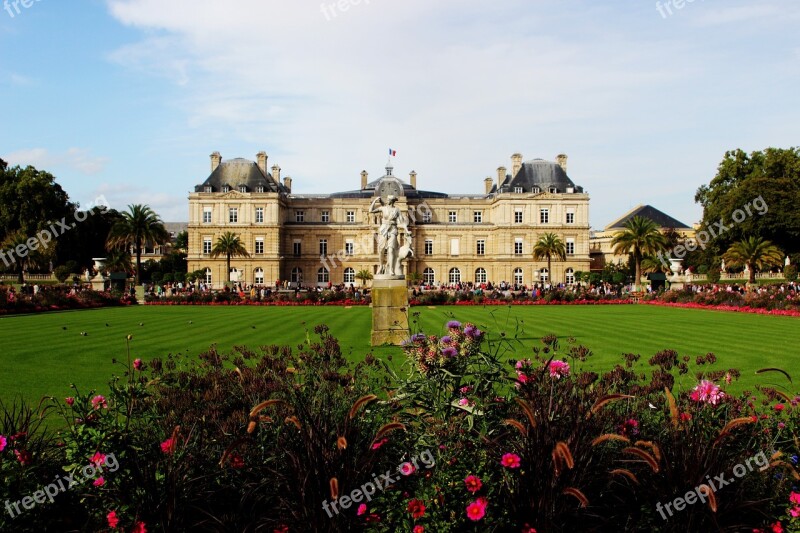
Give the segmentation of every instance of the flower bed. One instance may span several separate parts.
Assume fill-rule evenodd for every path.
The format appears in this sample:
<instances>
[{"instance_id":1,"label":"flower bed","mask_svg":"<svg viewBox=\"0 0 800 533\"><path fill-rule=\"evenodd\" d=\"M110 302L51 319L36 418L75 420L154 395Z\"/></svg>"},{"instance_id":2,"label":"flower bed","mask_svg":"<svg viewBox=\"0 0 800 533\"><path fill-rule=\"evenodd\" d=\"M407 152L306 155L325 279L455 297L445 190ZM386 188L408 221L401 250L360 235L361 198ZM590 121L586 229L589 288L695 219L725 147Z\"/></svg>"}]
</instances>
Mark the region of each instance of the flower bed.
<instances>
[{"instance_id":1,"label":"flower bed","mask_svg":"<svg viewBox=\"0 0 800 533\"><path fill-rule=\"evenodd\" d=\"M55 288L43 288L37 295L16 295L11 297L8 291L0 288L0 315L8 315L82 309L89 309L129 305L137 303L135 297L105 292L101 292L84 289L70 295L70 289L65 287Z\"/></svg>"}]
</instances>

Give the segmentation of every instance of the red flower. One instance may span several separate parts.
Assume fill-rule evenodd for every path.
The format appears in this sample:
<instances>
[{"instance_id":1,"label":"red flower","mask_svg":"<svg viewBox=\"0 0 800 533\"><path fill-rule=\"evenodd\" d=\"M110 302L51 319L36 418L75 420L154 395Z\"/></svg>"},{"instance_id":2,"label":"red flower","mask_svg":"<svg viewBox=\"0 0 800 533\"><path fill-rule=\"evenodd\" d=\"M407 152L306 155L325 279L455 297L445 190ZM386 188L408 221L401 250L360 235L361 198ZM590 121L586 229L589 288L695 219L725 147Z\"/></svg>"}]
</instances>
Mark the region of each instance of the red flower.
<instances>
[{"instance_id":1,"label":"red flower","mask_svg":"<svg viewBox=\"0 0 800 533\"><path fill-rule=\"evenodd\" d=\"M289 533L289 527L286 525L281 525L279 526L273 530L273 533Z\"/></svg>"},{"instance_id":2,"label":"red flower","mask_svg":"<svg viewBox=\"0 0 800 533\"><path fill-rule=\"evenodd\" d=\"M107 514L107 518L108 524L110 528L115 529L119 523L119 519L117 516L116 511L112 511Z\"/></svg>"},{"instance_id":3,"label":"red flower","mask_svg":"<svg viewBox=\"0 0 800 533\"><path fill-rule=\"evenodd\" d=\"M417 499L413 499L409 501L407 509L414 519L422 518L424 516L426 508L422 500Z\"/></svg>"},{"instance_id":4,"label":"red flower","mask_svg":"<svg viewBox=\"0 0 800 533\"><path fill-rule=\"evenodd\" d=\"M537 533L537 530L526 523L523 528L522 531L522 533Z\"/></svg>"},{"instance_id":5,"label":"red flower","mask_svg":"<svg viewBox=\"0 0 800 533\"><path fill-rule=\"evenodd\" d=\"M68 397L66 398L65 399L65 403L70 406L71 406L74 404L74 400L75 401L73 397Z\"/></svg>"},{"instance_id":6,"label":"red flower","mask_svg":"<svg viewBox=\"0 0 800 533\"><path fill-rule=\"evenodd\" d=\"M132 533L147 533L146 526L145 522L139 521L134 526L134 530L133 528Z\"/></svg>"},{"instance_id":7,"label":"red flower","mask_svg":"<svg viewBox=\"0 0 800 533\"><path fill-rule=\"evenodd\" d=\"M469 475L464 480L467 490L472 493L476 493L480 490L482 486L482 482L480 478L474 475Z\"/></svg>"},{"instance_id":8,"label":"red flower","mask_svg":"<svg viewBox=\"0 0 800 533\"><path fill-rule=\"evenodd\" d=\"M785 404L779 403L774 406L774 409L779 412L783 410L784 410L785 406L783 405Z\"/></svg>"},{"instance_id":9,"label":"red flower","mask_svg":"<svg viewBox=\"0 0 800 533\"><path fill-rule=\"evenodd\" d=\"M245 463L244 459L240 455L236 453L232 453L230 460L230 466L235 469L240 469L244 467Z\"/></svg>"},{"instance_id":10,"label":"red flower","mask_svg":"<svg viewBox=\"0 0 800 533\"><path fill-rule=\"evenodd\" d=\"M487 504L487 500L484 498L479 498L467 506L466 510L467 516L470 520L474 521L478 521L482 519L485 515Z\"/></svg>"},{"instance_id":11,"label":"red flower","mask_svg":"<svg viewBox=\"0 0 800 533\"><path fill-rule=\"evenodd\" d=\"M680 414L680 420L683 422L685 422L692 419L692 415L691 414L687 412L684 412Z\"/></svg>"},{"instance_id":12,"label":"red flower","mask_svg":"<svg viewBox=\"0 0 800 533\"><path fill-rule=\"evenodd\" d=\"M519 468L521 463L520 458L517 454L511 453L507 453L502 456L501 461L502 466L509 468Z\"/></svg>"},{"instance_id":13,"label":"red flower","mask_svg":"<svg viewBox=\"0 0 800 533\"><path fill-rule=\"evenodd\" d=\"M177 441L171 437L166 440L160 444L162 452L168 455L172 455L175 451L177 447Z\"/></svg>"},{"instance_id":14,"label":"red flower","mask_svg":"<svg viewBox=\"0 0 800 533\"><path fill-rule=\"evenodd\" d=\"M423 525L416 525L413 529L413 533L424 533L425 530Z\"/></svg>"},{"instance_id":15,"label":"red flower","mask_svg":"<svg viewBox=\"0 0 800 533\"><path fill-rule=\"evenodd\" d=\"M367 505L363 503L361 504L360 504L357 510L357 516L361 516L367 513Z\"/></svg>"},{"instance_id":16,"label":"red flower","mask_svg":"<svg viewBox=\"0 0 800 533\"><path fill-rule=\"evenodd\" d=\"M772 532L775 533L783 533L784 529L781 524L780 521L776 521L771 527Z\"/></svg>"},{"instance_id":17,"label":"red flower","mask_svg":"<svg viewBox=\"0 0 800 533\"><path fill-rule=\"evenodd\" d=\"M22 466L27 466L32 460L32 455L29 451L25 450L14 450L15 455Z\"/></svg>"}]
</instances>

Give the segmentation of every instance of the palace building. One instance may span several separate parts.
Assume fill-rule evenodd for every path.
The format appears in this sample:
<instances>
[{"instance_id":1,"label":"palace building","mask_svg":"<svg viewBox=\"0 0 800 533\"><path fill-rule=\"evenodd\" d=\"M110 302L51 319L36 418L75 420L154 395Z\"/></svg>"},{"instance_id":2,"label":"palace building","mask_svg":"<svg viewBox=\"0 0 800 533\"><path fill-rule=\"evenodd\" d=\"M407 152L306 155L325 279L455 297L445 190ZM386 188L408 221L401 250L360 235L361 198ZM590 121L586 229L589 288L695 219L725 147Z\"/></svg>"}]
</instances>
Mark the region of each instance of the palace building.
<instances>
[{"instance_id":1,"label":"palace building","mask_svg":"<svg viewBox=\"0 0 800 533\"><path fill-rule=\"evenodd\" d=\"M296 285L359 284L355 274L364 269L374 274L379 264L376 239L378 215L369 214L369 205L376 196L397 196L396 206L407 215L412 235L414 256L407 261L407 273L417 273L421 281L435 284L478 283L506 281L530 286L538 282L573 283L575 272L590 270L589 196L567 176L567 156L559 155L554 162L537 159L525 161L520 153L512 156L511 173L504 167L498 168L496 178L486 177L481 194L451 194L418 189L418 176L413 170L405 181L394 175L392 163L387 164L383 177L370 181L367 171L361 171L359 188L332 194L293 194L291 177L282 177L279 165L267 166L267 154L260 151L255 160L235 159L223 161L218 151L211 155L211 175L189 195L189 271L204 271L206 282L219 289L229 280L256 285L273 285L276 280L286 280ZM547 270L547 260L533 260L533 249L541 234L556 233L566 245L567 261L552 260L552 273ZM216 240L226 231L238 234L250 257L232 257L230 275L225 274L226 257L212 258L211 253Z\"/></svg>"}]
</instances>

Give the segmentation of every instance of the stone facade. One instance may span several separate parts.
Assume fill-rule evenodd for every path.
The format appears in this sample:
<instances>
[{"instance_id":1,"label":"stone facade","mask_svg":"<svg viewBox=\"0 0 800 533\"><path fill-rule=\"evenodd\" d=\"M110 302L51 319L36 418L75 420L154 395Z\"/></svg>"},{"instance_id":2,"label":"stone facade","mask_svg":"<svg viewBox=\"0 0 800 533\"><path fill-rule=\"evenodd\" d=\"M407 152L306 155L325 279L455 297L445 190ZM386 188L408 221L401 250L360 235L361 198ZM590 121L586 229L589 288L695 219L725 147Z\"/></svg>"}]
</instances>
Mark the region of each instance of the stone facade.
<instances>
[{"instance_id":1,"label":"stone facade","mask_svg":"<svg viewBox=\"0 0 800 533\"><path fill-rule=\"evenodd\" d=\"M483 194L449 194L418 190L416 173L412 172L407 181L398 179L389 163L384 176L371 182L366 171L360 174L360 188L340 193L313 195L292 193L292 179L280 177L281 169L276 165L268 172L266 153L258 153L255 162L242 159L224 161L216 151L211 157L211 175L189 195L189 271L202 270L215 288L225 285L225 258L211 259L210 251L219 236L228 230L239 235L251 257L232 258L232 279L245 283L273 285L277 279L309 286L345 283L361 284L353 276L362 269L374 273L378 267L376 215L368 215L369 205L375 196L397 195L397 205L408 217L413 234L413 257L408 260L407 273L417 272L424 281L447 284L459 282L518 282L529 286L548 278L554 283L571 282L573 272L590 270L589 219L589 196L566 176L566 156L557 156L557 163L538 159L524 162L519 154L512 155L512 173L500 166L496 177L483 180ZM555 232L567 245L567 261L552 260L552 273L545 273L547 261L533 261L533 248L540 235Z\"/></svg>"}]
</instances>

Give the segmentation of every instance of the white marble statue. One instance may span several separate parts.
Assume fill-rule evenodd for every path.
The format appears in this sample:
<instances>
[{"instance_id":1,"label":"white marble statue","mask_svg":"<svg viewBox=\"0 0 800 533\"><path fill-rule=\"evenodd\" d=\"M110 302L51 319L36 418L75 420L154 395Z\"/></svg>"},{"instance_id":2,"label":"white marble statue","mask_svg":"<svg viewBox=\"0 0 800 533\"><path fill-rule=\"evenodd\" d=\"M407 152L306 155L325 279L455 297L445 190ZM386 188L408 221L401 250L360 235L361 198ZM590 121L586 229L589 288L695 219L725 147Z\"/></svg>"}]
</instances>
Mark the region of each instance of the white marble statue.
<instances>
[{"instance_id":1,"label":"white marble statue","mask_svg":"<svg viewBox=\"0 0 800 533\"><path fill-rule=\"evenodd\" d=\"M413 256L411 233L408 227L408 222L399 209L394 205L398 199L391 194L386 200L385 205L382 198L376 197L371 203L369 213L374 214L381 214L380 226L378 236L378 250L380 265L377 275L389 278L404 278L403 262ZM404 244L401 248L398 237L400 229L404 230ZM381 203L380 208L375 204Z\"/></svg>"}]
</instances>

